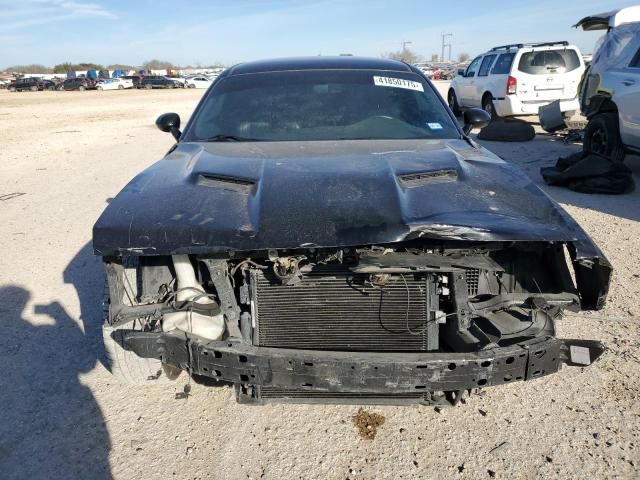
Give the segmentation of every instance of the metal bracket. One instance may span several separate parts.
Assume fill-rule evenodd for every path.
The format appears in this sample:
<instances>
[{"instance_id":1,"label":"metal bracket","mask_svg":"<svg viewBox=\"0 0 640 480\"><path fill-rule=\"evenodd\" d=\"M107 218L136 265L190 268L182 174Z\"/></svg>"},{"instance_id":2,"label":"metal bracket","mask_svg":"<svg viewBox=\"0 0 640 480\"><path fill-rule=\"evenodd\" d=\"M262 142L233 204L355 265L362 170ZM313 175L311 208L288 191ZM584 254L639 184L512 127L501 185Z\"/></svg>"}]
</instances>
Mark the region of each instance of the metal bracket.
<instances>
[{"instance_id":1,"label":"metal bracket","mask_svg":"<svg viewBox=\"0 0 640 480\"><path fill-rule=\"evenodd\" d=\"M225 317L227 329L230 337L241 338L241 334L239 326L240 315L240 311L228 274L228 265L226 260L208 259L200 259L206 266L209 272L220 302L221 309Z\"/></svg>"}]
</instances>

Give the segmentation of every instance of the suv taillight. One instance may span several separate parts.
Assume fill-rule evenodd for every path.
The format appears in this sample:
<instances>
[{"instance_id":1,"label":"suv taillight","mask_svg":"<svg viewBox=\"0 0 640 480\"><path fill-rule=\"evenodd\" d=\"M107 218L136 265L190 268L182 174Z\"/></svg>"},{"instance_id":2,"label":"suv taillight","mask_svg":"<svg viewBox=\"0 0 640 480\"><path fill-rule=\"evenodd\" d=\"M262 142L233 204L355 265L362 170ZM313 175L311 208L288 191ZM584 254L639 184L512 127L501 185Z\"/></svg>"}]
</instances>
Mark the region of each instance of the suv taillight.
<instances>
[{"instance_id":1,"label":"suv taillight","mask_svg":"<svg viewBox=\"0 0 640 480\"><path fill-rule=\"evenodd\" d=\"M517 81L515 77L509 76L507 80L507 85L506 94L509 95L516 94L517 88Z\"/></svg>"}]
</instances>

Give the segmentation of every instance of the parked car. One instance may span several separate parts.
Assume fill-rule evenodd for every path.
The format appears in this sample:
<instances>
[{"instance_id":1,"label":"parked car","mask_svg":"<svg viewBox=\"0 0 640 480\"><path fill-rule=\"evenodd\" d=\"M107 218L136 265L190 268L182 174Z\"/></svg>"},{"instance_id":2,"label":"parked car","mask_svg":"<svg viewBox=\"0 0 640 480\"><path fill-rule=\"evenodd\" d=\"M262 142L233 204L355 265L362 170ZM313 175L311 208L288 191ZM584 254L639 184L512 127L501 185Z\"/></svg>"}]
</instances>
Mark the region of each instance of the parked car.
<instances>
[{"instance_id":1,"label":"parked car","mask_svg":"<svg viewBox=\"0 0 640 480\"><path fill-rule=\"evenodd\" d=\"M560 109L568 117L573 115L579 108L577 89L584 70L584 62L578 48L565 41L531 44L515 44L496 47L474 59L464 71L455 76L448 92L448 105L457 116L466 108L481 107L491 114L492 118L531 115L537 115L539 108L557 100L560 100Z\"/></svg>"},{"instance_id":2,"label":"parked car","mask_svg":"<svg viewBox=\"0 0 640 480\"><path fill-rule=\"evenodd\" d=\"M176 82L180 83L183 87L187 85L186 84L187 78L183 76L171 75L169 75L166 77Z\"/></svg>"},{"instance_id":3,"label":"parked car","mask_svg":"<svg viewBox=\"0 0 640 480\"><path fill-rule=\"evenodd\" d=\"M56 88L59 90L76 90L80 91L92 89L96 89L97 82L92 79L84 77L79 77L75 78L69 78L65 80Z\"/></svg>"},{"instance_id":4,"label":"parked car","mask_svg":"<svg viewBox=\"0 0 640 480\"><path fill-rule=\"evenodd\" d=\"M10 84L8 88L11 91L41 91L45 89L45 85L44 81L40 78L32 77L27 78L21 78L17 79L14 83Z\"/></svg>"},{"instance_id":5,"label":"parked car","mask_svg":"<svg viewBox=\"0 0 640 480\"><path fill-rule=\"evenodd\" d=\"M535 379L557 372L563 364L587 366L604 351L599 341L556 339L554 323L563 310L600 309L604 305L612 267L587 234L522 171L469 139L470 129L486 126L491 118L483 109L467 109L462 128L430 82L419 69L395 60L351 57L315 57L246 63L227 69L201 99L183 132L178 114L166 113L155 121L160 130L171 133L178 141L164 158L138 175L110 203L93 228L93 247L106 266L104 339L114 373L131 382L151 383L176 378L183 370L203 384L234 383L241 402L288 401L455 404L468 389Z\"/></svg>"},{"instance_id":6,"label":"parked car","mask_svg":"<svg viewBox=\"0 0 640 480\"><path fill-rule=\"evenodd\" d=\"M205 76L198 76L196 77L191 77L186 80L186 88L194 88L205 89L209 87L214 81Z\"/></svg>"},{"instance_id":7,"label":"parked car","mask_svg":"<svg viewBox=\"0 0 640 480\"><path fill-rule=\"evenodd\" d=\"M640 153L640 6L636 6L583 18L577 25L585 30L605 30L606 32L593 56L591 64L584 77L580 89L581 111L589 119L584 134L583 148L586 153L595 153L617 162L623 161L627 152Z\"/></svg>"},{"instance_id":8,"label":"parked car","mask_svg":"<svg viewBox=\"0 0 640 480\"><path fill-rule=\"evenodd\" d=\"M96 88L98 90L117 90L130 89L134 86L132 81L128 79L124 78L113 78L111 79L106 79L98 81Z\"/></svg>"},{"instance_id":9,"label":"parked car","mask_svg":"<svg viewBox=\"0 0 640 480\"><path fill-rule=\"evenodd\" d=\"M140 88L140 83L143 77L139 75L126 75L119 78L126 80L130 80L132 82L133 88Z\"/></svg>"},{"instance_id":10,"label":"parked car","mask_svg":"<svg viewBox=\"0 0 640 480\"><path fill-rule=\"evenodd\" d=\"M149 75L151 76L145 76L140 83L140 88L152 89L153 88L182 88L185 86L183 84L167 77L163 76Z\"/></svg>"}]
</instances>

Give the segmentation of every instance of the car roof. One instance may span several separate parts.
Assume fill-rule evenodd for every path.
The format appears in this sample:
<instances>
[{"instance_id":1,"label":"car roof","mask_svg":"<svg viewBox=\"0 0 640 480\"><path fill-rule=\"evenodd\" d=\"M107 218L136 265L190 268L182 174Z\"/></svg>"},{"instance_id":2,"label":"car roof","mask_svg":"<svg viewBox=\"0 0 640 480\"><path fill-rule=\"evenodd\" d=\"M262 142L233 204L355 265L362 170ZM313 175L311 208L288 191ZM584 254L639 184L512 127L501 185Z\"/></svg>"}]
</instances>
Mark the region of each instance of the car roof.
<instances>
[{"instance_id":1,"label":"car roof","mask_svg":"<svg viewBox=\"0 0 640 480\"><path fill-rule=\"evenodd\" d=\"M238 64L230 68L227 74L231 76L235 75L281 71L308 70L325 70L348 69L379 70L383 70L403 72L412 72L410 66L403 62L389 59L346 56L318 56L314 57L298 57L264 60Z\"/></svg>"}]
</instances>

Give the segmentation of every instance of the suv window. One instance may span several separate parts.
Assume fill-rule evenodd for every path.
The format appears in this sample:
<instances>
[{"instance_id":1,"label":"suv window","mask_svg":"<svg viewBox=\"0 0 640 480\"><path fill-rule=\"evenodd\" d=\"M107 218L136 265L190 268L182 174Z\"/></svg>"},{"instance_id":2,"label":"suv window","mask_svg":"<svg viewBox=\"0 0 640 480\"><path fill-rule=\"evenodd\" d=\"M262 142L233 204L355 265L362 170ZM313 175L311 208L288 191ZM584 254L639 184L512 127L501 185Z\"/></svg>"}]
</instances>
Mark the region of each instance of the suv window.
<instances>
[{"instance_id":1,"label":"suv window","mask_svg":"<svg viewBox=\"0 0 640 480\"><path fill-rule=\"evenodd\" d=\"M478 76L486 76L489 74L489 70L496 56L497 55L489 55L485 56L481 64L479 69Z\"/></svg>"},{"instance_id":2,"label":"suv window","mask_svg":"<svg viewBox=\"0 0 640 480\"><path fill-rule=\"evenodd\" d=\"M502 53L498 58L490 74L506 74L510 73L513 60L515 56L515 53Z\"/></svg>"},{"instance_id":3,"label":"suv window","mask_svg":"<svg viewBox=\"0 0 640 480\"><path fill-rule=\"evenodd\" d=\"M538 75L570 72L580 67L580 61L577 52L572 49L557 49L553 50L533 51L522 53L518 66L519 71L529 74Z\"/></svg>"},{"instance_id":4,"label":"suv window","mask_svg":"<svg viewBox=\"0 0 640 480\"><path fill-rule=\"evenodd\" d=\"M478 67L482 58L483 57L476 57L478 58L474 59L468 67L465 73L465 77L473 77L478 69Z\"/></svg>"}]
</instances>

